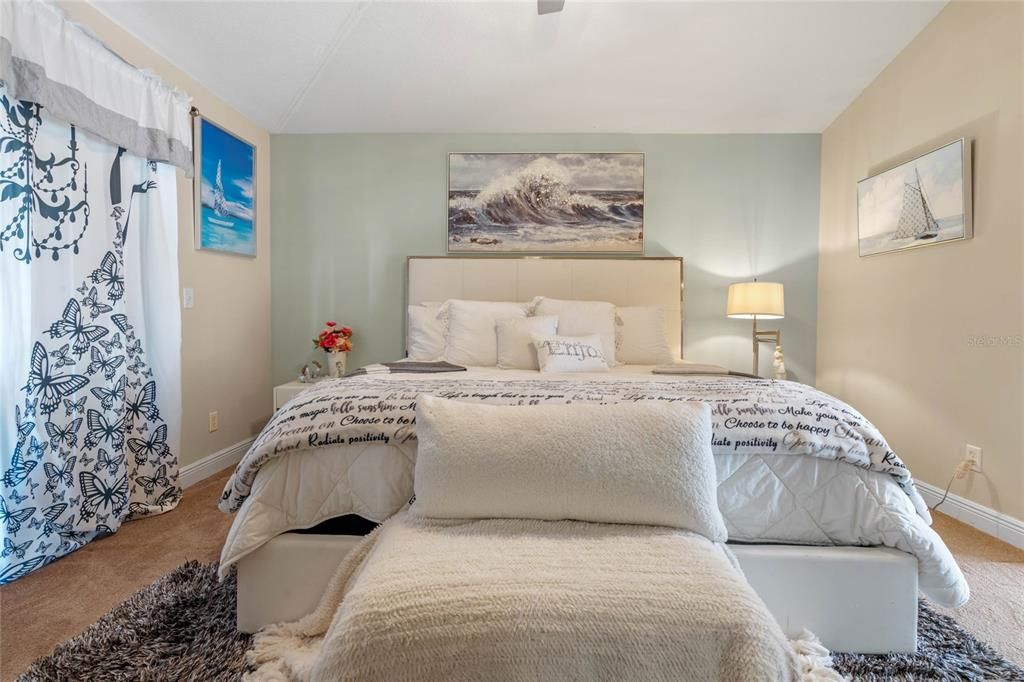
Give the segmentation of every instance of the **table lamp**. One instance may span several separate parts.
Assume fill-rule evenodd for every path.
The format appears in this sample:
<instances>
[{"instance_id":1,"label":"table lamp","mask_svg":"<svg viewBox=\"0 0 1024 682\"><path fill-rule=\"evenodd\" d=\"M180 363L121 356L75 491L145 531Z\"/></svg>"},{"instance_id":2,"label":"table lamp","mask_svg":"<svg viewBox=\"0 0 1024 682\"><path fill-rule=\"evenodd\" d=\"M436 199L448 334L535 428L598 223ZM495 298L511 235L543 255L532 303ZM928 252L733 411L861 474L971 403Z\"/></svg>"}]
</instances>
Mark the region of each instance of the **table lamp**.
<instances>
[{"instance_id":1,"label":"table lamp","mask_svg":"<svg viewBox=\"0 0 1024 682\"><path fill-rule=\"evenodd\" d=\"M784 292L782 283L760 282L756 281L751 282L737 283L729 285L727 303L727 316L731 318L753 320L752 340L753 344L753 374L757 375L759 367L759 346L761 342L774 341L777 346L781 346L781 330L759 330L757 325L758 319L780 319L784 317Z\"/></svg>"}]
</instances>

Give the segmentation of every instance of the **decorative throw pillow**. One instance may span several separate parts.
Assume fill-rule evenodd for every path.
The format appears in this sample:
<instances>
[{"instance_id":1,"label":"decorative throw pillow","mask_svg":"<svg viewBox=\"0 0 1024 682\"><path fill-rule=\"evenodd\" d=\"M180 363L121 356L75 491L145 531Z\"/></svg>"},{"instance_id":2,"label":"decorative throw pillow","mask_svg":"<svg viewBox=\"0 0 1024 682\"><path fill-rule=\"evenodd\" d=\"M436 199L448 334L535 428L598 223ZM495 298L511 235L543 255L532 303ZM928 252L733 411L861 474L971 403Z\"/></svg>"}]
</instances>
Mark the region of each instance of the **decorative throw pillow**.
<instances>
[{"instance_id":1,"label":"decorative throw pillow","mask_svg":"<svg viewBox=\"0 0 1024 682\"><path fill-rule=\"evenodd\" d=\"M498 319L526 318L527 304L519 303L458 300L449 300L445 304L447 315L447 333L445 349L445 360L458 365L471 366L494 367L497 363L497 348L496 323Z\"/></svg>"},{"instance_id":2,"label":"decorative throw pillow","mask_svg":"<svg viewBox=\"0 0 1024 682\"><path fill-rule=\"evenodd\" d=\"M712 426L709 406L702 403L635 403L592 405L495 406L454 401L423 395L418 397L416 415L418 447L414 481L416 499L409 513L426 517L453 518L523 518L673 526L696 532L715 542L725 542L728 533L718 507L715 467L711 447Z\"/></svg>"},{"instance_id":3,"label":"decorative throw pillow","mask_svg":"<svg viewBox=\"0 0 1024 682\"><path fill-rule=\"evenodd\" d=\"M437 318L442 304L432 303L417 304L408 306L408 316L407 355L410 360L431 362L443 359L445 351L445 320Z\"/></svg>"},{"instance_id":4,"label":"decorative throw pillow","mask_svg":"<svg viewBox=\"0 0 1024 682\"><path fill-rule=\"evenodd\" d=\"M536 349L533 344L533 335L554 336L557 331L558 318L554 316L534 316L536 317L516 318L498 320L496 324L497 342L497 367L504 369L528 369L535 370L539 368Z\"/></svg>"},{"instance_id":5,"label":"decorative throw pillow","mask_svg":"<svg viewBox=\"0 0 1024 682\"><path fill-rule=\"evenodd\" d=\"M659 306L643 306L641 307L616 307L617 324L616 329L616 360L621 363L636 365L658 365L672 363L674 359L666 331L666 310Z\"/></svg>"},{"instance_id":6,"label":"decorative throw pillow","mask_svg":"<svg viewBox=\"0 0 1024 682\"><path fill-rule=\"evenodd\" d=\"M615 342L615 306L609 302L563 300L540 297L535 300L534 315L555 315L559 317L558 334L564 336L581 336L595 334L600 335L605 359L609 367L616 365Z\"/></svg>"},{"instance_id":7,"label":"decorative throw pillow","mask_svg":"<svg viewBox=\"0 0 1024 682\"><path fill-rule=\"evenodd\" d=\"M537 355L540 371L545 373L560 372L607 372L608 366L604 354L601 338L596 335L577 337L533 335L533 341Z\"/></svg>"}]
</instances>

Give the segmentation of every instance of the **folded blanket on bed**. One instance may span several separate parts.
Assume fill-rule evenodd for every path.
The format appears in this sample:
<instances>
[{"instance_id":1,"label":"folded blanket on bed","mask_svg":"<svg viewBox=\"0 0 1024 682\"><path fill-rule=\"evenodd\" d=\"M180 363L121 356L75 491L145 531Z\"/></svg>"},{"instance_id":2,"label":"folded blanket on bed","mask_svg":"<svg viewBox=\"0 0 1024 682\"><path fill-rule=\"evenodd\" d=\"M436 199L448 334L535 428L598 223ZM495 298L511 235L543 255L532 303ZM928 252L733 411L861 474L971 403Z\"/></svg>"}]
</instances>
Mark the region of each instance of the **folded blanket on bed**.
<instances>
[{"instance_id":1,"label":"folded blanket on bed","mask_svg":"<svg viewBox=\"0 0 1024 682\"><path fill-rule=\"evenodd\" d=\"M467 367L456 365L443 361L426 362L422 361L401 361L398 362L370 364L346 374L345 377L385 374L396 374L400 373L423 374L458 372L467 372Z\"/></svg>"},{"instance_id":2,"label":"folded blanket on bed","mask_svg":"<svg viewBox=\"0 0 1024 682\"><path fill-rule=\"evenodd\" d=\"M250 680L420 680L695 680L794 680L800 676L797 658L773 618L740 573L726 548L694 533L663 527L511 519L464 521L417 518L401 512L381 526L344 560L316 612L296 623L274 626L257 635L250 659L260 667ZM838 679L819 669L815 679Z\"/></svg>"},{"instance_id":3,"label":"folded blanket on bed","mask_svg":"<svg viewBox=\"0 0 1024 682\"><path fill-rule=\"evenodd\" d=\"M690 362L677 363L662 365L658 365L651 370L653 374L676 375L716 375L742 377L758 379L762 377L747 373L731 371L724 367L712 364Z\"/></svg>"}]
</instances>

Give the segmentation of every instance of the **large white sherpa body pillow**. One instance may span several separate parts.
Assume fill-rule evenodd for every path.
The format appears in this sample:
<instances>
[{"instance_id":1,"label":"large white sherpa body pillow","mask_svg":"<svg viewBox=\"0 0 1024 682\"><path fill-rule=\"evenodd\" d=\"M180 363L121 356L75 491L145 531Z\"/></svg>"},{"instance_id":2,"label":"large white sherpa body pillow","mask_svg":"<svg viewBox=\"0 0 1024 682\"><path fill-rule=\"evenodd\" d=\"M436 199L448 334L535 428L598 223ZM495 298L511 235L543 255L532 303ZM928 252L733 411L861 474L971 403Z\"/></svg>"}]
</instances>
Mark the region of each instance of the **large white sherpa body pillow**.
<instances>
[{"instance_id":1,"label":"large white sherpa body pillow","mask_svg":"<svg viewBox=\"0 0 1024 682\"><path fill-rule=\"evenodd\" d=\"M496 406L468 403L420 395L416 414L418 449L414 483L416 499L410 512L423 517L458 518L523 518L671 526L695 531L715 542L725 542L728 534L717 504L715 468L711 448L710 407L700 403L584 405Z\"/></svg>"}]
</instances>

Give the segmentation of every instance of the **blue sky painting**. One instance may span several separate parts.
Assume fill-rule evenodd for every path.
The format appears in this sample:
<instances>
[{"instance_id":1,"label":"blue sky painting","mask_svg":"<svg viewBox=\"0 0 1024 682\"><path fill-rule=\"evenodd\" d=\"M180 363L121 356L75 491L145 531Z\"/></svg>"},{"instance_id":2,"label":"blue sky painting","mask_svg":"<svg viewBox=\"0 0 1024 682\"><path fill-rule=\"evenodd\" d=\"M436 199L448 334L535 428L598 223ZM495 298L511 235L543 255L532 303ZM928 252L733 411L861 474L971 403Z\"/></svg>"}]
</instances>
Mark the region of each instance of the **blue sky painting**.
<instances>
[{"instance_id":1,"label":"blue sky painting","mask_svg":"<svg viewBox=\"0 0 1024 682\"><path fill-rule=\"evenodd\" d=\"M199 226L199 247L255 257L256 243L254 224L254 192L255 150L253 146L205 119L201 123L200 150L200 210L197 219Z\"/></svg>"}]
</instances>

